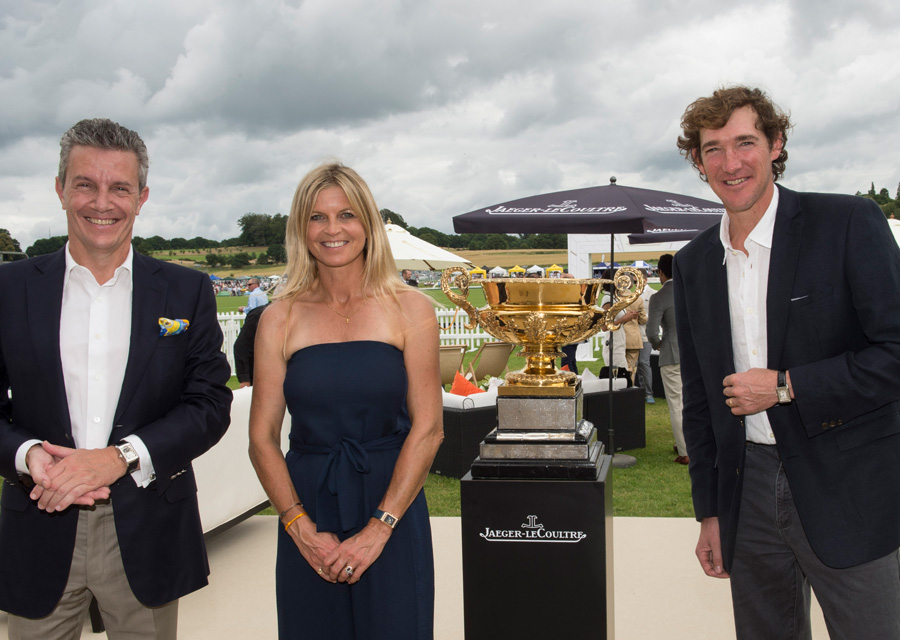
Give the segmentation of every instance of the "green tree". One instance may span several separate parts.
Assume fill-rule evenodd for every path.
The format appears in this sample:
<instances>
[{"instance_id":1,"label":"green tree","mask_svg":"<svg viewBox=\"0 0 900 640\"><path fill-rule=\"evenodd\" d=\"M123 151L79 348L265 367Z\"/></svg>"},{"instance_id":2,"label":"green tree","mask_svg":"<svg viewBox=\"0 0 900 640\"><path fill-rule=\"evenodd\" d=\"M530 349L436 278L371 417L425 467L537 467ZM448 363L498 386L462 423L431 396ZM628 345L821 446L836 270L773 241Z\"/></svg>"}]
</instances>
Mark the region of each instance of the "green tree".
<instances>
[{"instance_id":1,"label":"green tree","mask_svg":"<svg viewBox=\"0 0 900 640\"><path fill-rule=\"evenodd\" d=\"M221 257L216 254L210 253L205 256L206 263L210 267L215 267L223 263Z\"/></svg>"},{"instance_id":2,"label":"green tree","mask_svg":"<svg viewBox=\"0 0 900 640\"><path fill-rule=\"evenodd\" d=\"M284 244L287 216L278 213L274 216L267 214L247 213L238 220L241 231L240 239L242 244L250 246L267 246L273 243Z\"/></svg>"},{"instance_id":3,"label":"green tree","mask_svg":"<svg viewBox=\"0 0 900 640\"><path fill-rule=\"evenodd\" d=\"M485 247L490 250L501 250L509 248L509 242L508 237L504 234L488 234L485 238Z\"/></svg>"},{"instance_id":4,"label":"green tree","mask_svg":"<svg viewBox=\"0 0 900 640\"><path fill-rule=\"evenodd\" d=\"M171 248L170 242L158 235L144 239L151 251L158 251L167 250Z\"/></svg>"},{"instance_id":5,"label":"green tree","mask_svg":"<svg viewBox=\"0 0 900 640\"><path fill-rule=\"evenodd\" d=\"M884 213L887 218L891 218L900 219L900 203L892 201L882 206L881 207Z\"/></svg>"},{"instance_id":6,"label":"green tree","mask_svg":"<svg viewBox=\"0 0 900 640\"><path fill-rule=\"evenodd\" d=\"M21 251L19 242L11 236L10 232L6 229L0 228L0 251Z\"/></svg>"},{"instance_id":7,"label":"green tree","mask_svg":"<svg viewBox=\"0 0 900 640\"><path fill-rule=\"evenodd\" d=\"M153 250L153 246L148 240L143 238L139 236L134 236L132 239L132 244L135 252L148 256L152 255Z\"/></svg>"},{"instance_id":8,"label":"green tree","mask_svg":"<svg viewBox=\"0 0 900 640\"><path fill-rule=\"evenodd\" d=\"M40 239L35 241L26 251L27 254L32 257L52 253L62 248L67 241L67 236L55 236L53 237Z\"/></svg>"},{"instance_id":9,"label":"green tree","mask_svg":"<svg viewBox=\"0 0 900 640\"><path fill-rule=\"evenodd\" d=\"M269 233L268 244L284 244L285 242L286 229L288 216L280 214L275 214L271 219L269 223Z\"/></svg>"},{"instance_id":10,"label":"green tree","mask_svg":"<svg viewBox=\"0 0 900 640\"><path fill-rule=\"evenodd\" d=\"M437 246L444 247L448 246L449 238L447 235L435 229L427 227L422 227L415 229L414 235L428 242Z\"/></svg>"},{"instance_id":11,"label":"green tree","mask_svg":"<svg viewBox=\"0 0 900 640\"><path fill-rule=\"evenodd\" d=\"M401 215L385 208L380 210L380 214L384 223L391 223L399 226L405 229L409 230L409 225L405 221Z\"/></svg>"},{"instance_id":12,"label":"green tree","mask_svg":"<svg viewBox=\"0 0 900 640\"><path fill-rule=\"evenodd\" d=\"M232 268L237 269L249 266L250 262L249 255L245 252L241 252L234 254L229 257L228 263Z\"/></svg>"},{"instance_id":13,"label":"green tree","mask_svg":"<svg viewBox=\"0 0 900 640\"><path fill-rule=\"evenodd\" d=\"M268 262L277 264L286 263L287 259L286 250L284 244L270 244L267 251Z\"/></svg>"}]
</instances>

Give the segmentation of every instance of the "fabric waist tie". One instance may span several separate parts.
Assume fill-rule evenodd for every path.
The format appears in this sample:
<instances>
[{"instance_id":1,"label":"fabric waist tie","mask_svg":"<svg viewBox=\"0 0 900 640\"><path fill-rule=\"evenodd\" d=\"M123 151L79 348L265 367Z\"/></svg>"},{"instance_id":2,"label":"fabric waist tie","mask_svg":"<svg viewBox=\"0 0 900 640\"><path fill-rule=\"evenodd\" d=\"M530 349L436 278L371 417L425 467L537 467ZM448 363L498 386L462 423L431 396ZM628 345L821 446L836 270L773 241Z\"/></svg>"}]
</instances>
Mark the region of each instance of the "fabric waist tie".
<instances>
[{"instance_id":1,"label":"fabric waist tie","mask_svg":"<svg viewBox=\"0 0 900 640\"><path fill-rule=\"evenodd\" d=\"M291 438L290 450L304 454L323 455L329 456L317 481L316 510L317 527L319 531L349 531L357 527L361 528L368 516L363 510L364 476L372 470L368 453L399 450L405 442L407 431L362 443L354 439L345 437L332 447L306 445Z\"/></svg>"}]
</instances>

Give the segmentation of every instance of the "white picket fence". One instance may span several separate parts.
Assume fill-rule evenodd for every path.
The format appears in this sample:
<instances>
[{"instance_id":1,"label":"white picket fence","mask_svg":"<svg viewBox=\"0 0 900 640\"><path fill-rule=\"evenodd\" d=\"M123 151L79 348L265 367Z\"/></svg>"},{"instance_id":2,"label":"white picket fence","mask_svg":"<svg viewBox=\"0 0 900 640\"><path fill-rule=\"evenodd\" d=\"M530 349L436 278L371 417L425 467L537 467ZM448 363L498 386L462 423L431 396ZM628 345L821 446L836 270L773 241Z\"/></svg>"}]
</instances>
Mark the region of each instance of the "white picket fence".
<instances>
[{"instance_id":1,"label":"white picket fence","mask_svg":"<svg viewBox=\"0 0 900 640\"><path fill-rule=\"evenodd\" d=\"M469 350L477 349L482 342L495 339L477 326L473 329L466 329L464 325L469 321L468 315L460 309L435 309L440 328L440 341L441 345L456 344L465 344ZM233 373L235 371L233 345L243 325L245 314L239 312L217 313L218 320L224 335L222 350L226 355ZM592 337L591 344L593 351L600 350L601 334Z\"/></svg>"}]
</instances>

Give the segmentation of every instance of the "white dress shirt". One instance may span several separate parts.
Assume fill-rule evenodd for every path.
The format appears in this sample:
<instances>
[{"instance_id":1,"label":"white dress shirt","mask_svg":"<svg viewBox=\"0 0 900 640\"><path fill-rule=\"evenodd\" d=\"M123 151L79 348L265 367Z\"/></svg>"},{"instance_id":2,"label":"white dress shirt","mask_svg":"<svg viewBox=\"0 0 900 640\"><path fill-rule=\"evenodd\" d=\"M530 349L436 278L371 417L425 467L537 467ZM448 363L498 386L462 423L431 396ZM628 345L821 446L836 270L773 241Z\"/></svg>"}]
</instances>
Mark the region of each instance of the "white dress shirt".
<instances>
[{"instance_id":1,"label":"white dress shirt","mask_svg":"<svg viewBox=\"0 0 900 640\"><path fill-rule=\"evenodd\" d=\"M108 446L124 377L130 348L132 308L132 279L133 249L108 281L100 285L90 271L75 261L66 245L66 268L64 277L59 336L60 354L73 439L76 448L99 449ZM148 450L137 435L122 437L133 445L141 457L139 468L131 474L138 485L146 487L155 477ZM25 455L30 447L40 441L34 440L24 444L17 453L17 468L26 474Z\"/></svg>"},{"instance_id":2,"label":"white dress shirt","mask_svg":"<svg viewBox=\"0 0 900 640\"><path fill-rule=\"evenodd\" d=\"M767 311L766 302L769 267L775 219L779 196L776 186L771 203L744 243L747 254L732 247L730 240L730 220L726 212L720 228L720 239L725 250L725 263L727 275L728 293L735 372L740 373L753 368L767 368ZM771 445L776 443L766 411L744 416L746 439L753 442Z\"/></svg>"}]
</instances>

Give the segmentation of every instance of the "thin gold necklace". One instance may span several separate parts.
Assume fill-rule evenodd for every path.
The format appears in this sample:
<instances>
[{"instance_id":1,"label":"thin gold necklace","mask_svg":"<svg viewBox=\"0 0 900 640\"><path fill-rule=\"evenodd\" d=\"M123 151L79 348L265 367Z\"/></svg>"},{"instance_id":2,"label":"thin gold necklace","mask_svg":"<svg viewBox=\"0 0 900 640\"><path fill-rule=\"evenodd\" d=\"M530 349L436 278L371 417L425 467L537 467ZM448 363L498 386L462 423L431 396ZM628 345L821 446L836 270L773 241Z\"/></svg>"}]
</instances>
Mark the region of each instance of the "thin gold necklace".
<instances>
[{"instance_id":1,"label":"thin gold necklace","mask_svg":"<svg viewBox=\"0 0 900 640\"><path fill-rule=\"evenodd\" d=\"M325 302L326 306L330 309L335 313L345 319L346 324L349 324L351 317L360 311L367 303L367 299L364 299L363 303L354 311L347 315L339 312L326 301Z\"/></svg>"}]
</instances>

